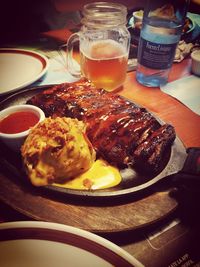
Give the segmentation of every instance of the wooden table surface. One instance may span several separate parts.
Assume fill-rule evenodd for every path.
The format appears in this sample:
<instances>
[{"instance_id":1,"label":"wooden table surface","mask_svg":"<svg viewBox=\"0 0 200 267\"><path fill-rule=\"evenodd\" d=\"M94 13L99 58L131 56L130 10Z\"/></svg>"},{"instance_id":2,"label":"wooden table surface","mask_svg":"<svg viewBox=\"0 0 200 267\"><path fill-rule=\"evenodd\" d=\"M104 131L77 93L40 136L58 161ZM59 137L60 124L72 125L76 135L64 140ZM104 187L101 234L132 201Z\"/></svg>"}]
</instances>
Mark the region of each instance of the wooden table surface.
<instances>
[{"instance_id":1,"label":"wooden table surface","mask_svg":"<svg viewBox=\"0 0 200 267\"><path fill-rule=\"evenodd\" d=\"M200 147L200 117L185 106L177 100L170 96L164 93L158 88L151 88L145 87L137 83L135 76L135 71L127 73L127 77L122 90L118 92L120 94L124 96L145 107L152 112L157 116L164 121L172 124L175 128L177 134L182 141L186 148L189 147ZM12 209L4 203L0 201L0 222L12 221L21 220L29 220L30 218ZM190 75L191 62L190 58L189 58L178 64L174 64L170 75L169 82L185 76ZM135 248L133 241L135 242L135 238L131 241L129 236L128 239L128 244L124 243L127 238L126 233L124 233L125 237L123 237L123 233L121 233L110 239L128 251L132 253L132 248ZM5 174L0 173L0 177Z\"/></svg>"}]
</instances>

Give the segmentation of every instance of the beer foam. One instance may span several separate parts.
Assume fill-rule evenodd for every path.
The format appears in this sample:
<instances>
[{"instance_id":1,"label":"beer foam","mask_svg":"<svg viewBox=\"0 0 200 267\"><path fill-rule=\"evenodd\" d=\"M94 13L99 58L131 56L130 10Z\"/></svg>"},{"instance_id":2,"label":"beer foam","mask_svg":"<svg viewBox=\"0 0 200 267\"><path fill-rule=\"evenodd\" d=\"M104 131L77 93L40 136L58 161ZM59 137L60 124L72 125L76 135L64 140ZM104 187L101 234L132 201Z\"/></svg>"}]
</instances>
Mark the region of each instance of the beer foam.
<instances>
[{"instance_id":1,"label":"beer foam","mask_svg":"<svg viewBox=\"0 0 200 267\"><path fill-rule=\"evenodd\" d=\"M86 50L84 46L82 47L81 51L87 58L94 59L107 59L105 60L122 57L126 55L127 54L124 47L122 45L111 39L106 40L96 41L95 41L91 43L91 44Z\"/></svg>"}]
</instances>

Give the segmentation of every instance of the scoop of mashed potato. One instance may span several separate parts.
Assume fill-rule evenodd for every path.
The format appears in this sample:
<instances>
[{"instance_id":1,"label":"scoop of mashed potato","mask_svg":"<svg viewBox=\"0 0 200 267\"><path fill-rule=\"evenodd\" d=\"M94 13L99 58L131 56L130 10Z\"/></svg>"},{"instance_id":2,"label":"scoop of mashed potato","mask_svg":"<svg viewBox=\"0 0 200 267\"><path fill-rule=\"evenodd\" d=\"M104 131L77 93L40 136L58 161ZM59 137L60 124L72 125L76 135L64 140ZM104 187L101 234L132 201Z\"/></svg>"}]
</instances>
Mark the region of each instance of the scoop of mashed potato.
<instances>
[{"instance_id":1,"label":"scoop of mashed potato","mask_svg":"<svg viewBox=\"0 0 200 267\"><path fill-rule=\"evenodd\" d=\"M58 183L62 183L88 170L92 165L95 160L96 154L85 134L85 124L77 119L65 118L58 118L47 118L32 129L21 149L22 156L26 172L32 184L37 186L41 186L51 184L55 182Z\"/></svg>"}]
</instances>

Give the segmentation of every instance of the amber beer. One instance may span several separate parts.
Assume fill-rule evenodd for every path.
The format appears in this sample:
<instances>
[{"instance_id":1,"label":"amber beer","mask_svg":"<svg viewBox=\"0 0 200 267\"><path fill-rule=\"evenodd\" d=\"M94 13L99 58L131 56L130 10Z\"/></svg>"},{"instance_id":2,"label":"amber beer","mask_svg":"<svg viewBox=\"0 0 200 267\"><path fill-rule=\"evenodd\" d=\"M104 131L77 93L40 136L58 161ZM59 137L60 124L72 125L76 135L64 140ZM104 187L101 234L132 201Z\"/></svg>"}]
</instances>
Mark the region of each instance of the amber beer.
<instances>
[{"instance_id":1,"label":"amber beer","mask_svg":"<svg viewBox=\"0 0 200 267\"><path fill-rule=\"evenodd\" d=\"M107 40L95 41L91 43L89 48L85 48L84 44L80 47L81 63L80 61L82 74L84 76L94 83L97 87L106 89L106 90L110 91L114 90L118 88L122 85L125 80L127 70L128 54L122 45L113 40L109 39Z\"/></svg>"}]
</instances>

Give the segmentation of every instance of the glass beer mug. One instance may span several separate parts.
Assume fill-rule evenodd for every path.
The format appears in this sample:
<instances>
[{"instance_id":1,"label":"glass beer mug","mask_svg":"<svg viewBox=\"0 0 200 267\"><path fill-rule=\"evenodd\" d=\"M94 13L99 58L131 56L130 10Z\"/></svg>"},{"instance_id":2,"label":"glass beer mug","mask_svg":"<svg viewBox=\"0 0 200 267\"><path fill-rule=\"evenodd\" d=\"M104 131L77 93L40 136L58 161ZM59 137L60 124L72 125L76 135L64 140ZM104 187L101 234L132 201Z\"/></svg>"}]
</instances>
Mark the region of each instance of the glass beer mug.
<instances>
[{"instance_id":1,"label":"glass beer mug","mask_svg":"<svg viewBox=\"0 0 200 267\"><path fill-rule=\"evenodd\" d=\"M82 26L79 32L71 35L67 43L67 64L68 70L72 76L77 77L75 78L85 77L93 83L97 87L106 89L108 92L121 87L126 77L128 58L130 43L130 35L126 27L127 8L123 5L115 3L99 2L94 3L86 4L83 9L83 13ZM80 62L80 68L77 69L77 64L74 64L73 53L74 46L79 40Z\"/></svg>"}]
</instances>

